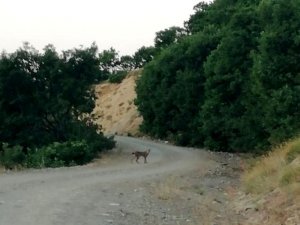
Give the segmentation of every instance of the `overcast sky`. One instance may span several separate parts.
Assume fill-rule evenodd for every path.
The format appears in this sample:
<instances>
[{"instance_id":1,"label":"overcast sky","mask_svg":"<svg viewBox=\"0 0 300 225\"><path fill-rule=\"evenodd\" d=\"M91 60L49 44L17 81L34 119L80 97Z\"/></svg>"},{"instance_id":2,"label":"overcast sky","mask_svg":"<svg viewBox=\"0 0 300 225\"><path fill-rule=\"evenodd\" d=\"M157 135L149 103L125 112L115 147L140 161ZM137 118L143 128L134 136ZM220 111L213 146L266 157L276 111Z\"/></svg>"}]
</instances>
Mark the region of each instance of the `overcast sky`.
<instances>
[{"instance_id":1,"label":"overcast sky","mask_svg":"<svg viewBox=\"0 0 300 225\"><path fill-rule=\"evenodd\" d=\"M113 46L121 55L128 54L133 54L139 47L153 45L153 41L155 36L155 32L165 29L171 26L183 26L183 22L186 21L193 12L193 6L202 0L0 0L0 51L5 50L11 52L22 46L23 41L27 41L40 51L46 45L50 43L54 45L59 51L81 46L90 46L95 41L100 50L107 49Z\"/></svg>"}]
</instances>

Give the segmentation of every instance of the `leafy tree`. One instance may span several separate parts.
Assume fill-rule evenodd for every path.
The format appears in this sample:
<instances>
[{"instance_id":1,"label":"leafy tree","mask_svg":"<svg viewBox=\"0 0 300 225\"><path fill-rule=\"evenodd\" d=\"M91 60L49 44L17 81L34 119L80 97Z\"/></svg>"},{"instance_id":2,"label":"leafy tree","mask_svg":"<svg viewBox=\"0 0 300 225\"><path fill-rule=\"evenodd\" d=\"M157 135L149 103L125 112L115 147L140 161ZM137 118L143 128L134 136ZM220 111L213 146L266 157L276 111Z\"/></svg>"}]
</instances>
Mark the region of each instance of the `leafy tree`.
<instances>
[{"instance_id":1,"label":"leafy tree","mask_svg":"<svg viewBox=\"0 0 300 225\"><path fill-rule=\"evenodd\" d=\"M99 54L99 58L100 66L102 77L113 83L120 83L126 76L128 72L129 71L134 69L135 67L135 61L133 57L129 55L125 55L120 57L119 56L115 49L111 48L110 50L105 50L101 53Z\"/></svg>"},{"instance_id":2,"label":"leafy tree","mask_svg":"<svg viewBox=\"0 0 300 225\"><path fill-rule=\"evenodd\" d=\"M136 51L133 56L134 64L135 69L141 68L148 63L153 59L157 52L157 49L154 47L147 47L143 46Z\"/></svg>"},{"instance_id":3,"label":"leafy tree","mask_svg":"<svg viewBox=\"0 0 300 225\"><path fill-rule=\"evenodd\" d=\"M100 54L99 52L99 60L100 64L101 74L103 78L107 79L111 73L117 69L120 64L119 56L117 52L114 48L111 48L107 50L103 50Z\"/></svg>"},{"instance_id":4,"label":"leafy tree","mask_svg":"<svg viewBox=\"0 0 300 225\"><path fill-rule=\"evenodd\" d=\"M237 5L239 9L232 17L223 35L223 37L217 49L212 52L208 58L208 60L205 64L205 72L206 76L205 91L206 99L202 107L203 111L200 116L202 124L201 131L205 136L205 146L218 150L235 151L244 151L255 146L255 142L250 141L254 135L251 129L245 129L248 124L248 120L244 117L247 113L247 103L250 91L250 69L252 65L252 61L250 56L251 52L257 46L256 37L259 35L260 31L255 10L251 7Z\"/></svg>"},{"instance_id":5,"label":"leafy tree","mask_svg":"<svg viewBox=\"0 0 300 225\"><path fill-rule=\"evenodd\" d=\"M299 62L300 58L299 51L300 43L299 34L300 24L299 20L300 16L300 6L298 1L294 0L279 1L265 0L259 4L259 17L264 30L259 39L258 50L253 54L254 62L252 76L253 82L253 92L257 97L256 108L260 107L263 114L263 125L267 133L267 145L279 143L288 138L290 138L299 132L300 122L299 118L300 96L300 79L299 75L300 67Z\"/></svg>"},{"instance_id":6,"label":"leafy tree","mask_svg":"<svg viewBox=\"0 0 300 225\"><path fill-rule=\"evenodd\" d=\"M137 95L136 104L144 119L142 126L143 131L157 137L169 137L180 144L203 145L213 150L232 151L265 151L270 145L279 143L286 139L298 134L300 125L299 114L300 101L299 54L300 6L297 0L216 0L209 4L201 2L195 6L195 12L184 25L190 36L178 41L170 29L158 32L156 40L157 53L150 63L145 66L143 73L137 84Z\"/></svg>"},{"instance_id":7,"label":"leafy tree","mask_svg":"<svg viewBox=\"0 0 300 225\"><path fill-rule=\"evenodd\" d=\"M185 39L176 45L172 45L171 47L166 49L151 62L145 66L142 77L138 81L136 90L137 92L137 98L135 102L144 119L141 127L143 131L149 133L154 136L164 138L168 136L175 139L179 143L185 145L193 143L193 144L201 142L201 135L198 134L197 128L197 124L194 120L198 114L199 108L204 99L203 86L204 82L203 63L210 51L216 47L217 41L217 33L215 30L207 31Z\"/></svg>"},{"instance_id":8,"label":"leafy tree","mask_svg":"<svg viewBox=\"0 0 300 225\"><path fill-rule=\"evenodd\" d=\"M134 69L135 65L134 58L132 56L128 55L123 55L125 56L121 56L120 60L120 64L121 70L126 71L130 71L130 70Z\"/></svg>"},{"instance_id":9,"label":"leafy tree","mask_svg":"<svg viewBox=\"0 0 300 225\"><path fill-rule=\"evenodd\" d=\"M8 55L4 53L1 55L0 64L0 105L1 123L0 138L1 142L7 142L13 145L21 144L26 148L30 142L35 141L36 137L34 134L36 133L40 126L37 100L35 97L38 90L37 86L35 84L37 77L38 61L37 52L27 44L25 44L23 49L20 49L12 55Z\"/></svg>"},{"instance_id":10,"label":"leafy tree","mask_svg":"<svg viewBox=\"0 0 300 225\"><path fill-rule=\"evenodd\" d=\"M180 40L187 35L186 29L174 26L167 29L157 32L156 35L154 42L155 42L155 48L161 49L169 46L174 43L178 43L179 39Z\"/></svg>"},{"instance_id":11,"label":"leafy tree","mask_svg":"<svg viewBox=\"0 0 300 225\"><path fill-rule=\"evenodd\" d=\"M91 85L94 84L96 77L99 72L99 60L97 57L97 47L94 45L88 48L76 49L65 51L62 55L58 55L54 47L50 45L45 47L44 51L41 55L33 48L26 44L24 47L11 54L2 54L0 61L0 113L3 117L1 119L0 142L5 142L12 146L21 145L26 154L28 148L43 146L53 142L65 142L69 140L91 140L90 147L96 142L90 139L98 137L103 143L110 144L103 136L101 132L93 125L92 118L88 117L89 113L93 110L95 97Z\"/></svg>"},{"instance_id":12,"label":"leafy tree","mask_svg":"<svg viewBox=\"0 0 300 225\"><path fill-rule=\"evenodd\" d=\"M200 31L206 26L209 24L206 18L207 16L207 12L211 5L205 2L199 2L198 4L194 6L195 13L192 15L191 16L188 21L185 21L184 24L186 29L189 33L194 34Z\"/></svg>"},{"instance_id":13,"label":"leafy tree","mask_svg":"<svg viewBox=\"0 0 300 225\"><path fill-rule=\"evenodd\" d=\"M212 25L219 28L220 29L224 28L225 25L228 24L231 17L234 12L235 12L236 8L237 0L216 0L211 3L204 2L200 2L196 5L194 7L195 12L194 14L190 16L189 20L185 22L185 27L188 32L189 33L194 34L198 32L203 30L206 26L212 26Z\"/></svg>"}]
</instances>

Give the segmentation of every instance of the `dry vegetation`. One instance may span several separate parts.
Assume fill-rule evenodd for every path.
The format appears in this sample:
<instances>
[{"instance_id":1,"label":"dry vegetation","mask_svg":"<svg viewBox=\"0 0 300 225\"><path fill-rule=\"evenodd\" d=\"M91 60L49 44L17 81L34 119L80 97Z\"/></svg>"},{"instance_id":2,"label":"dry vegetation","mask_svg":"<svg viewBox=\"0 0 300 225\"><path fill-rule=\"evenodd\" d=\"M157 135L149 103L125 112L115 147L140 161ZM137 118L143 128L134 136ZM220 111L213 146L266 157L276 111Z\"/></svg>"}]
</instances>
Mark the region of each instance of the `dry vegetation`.
<instances>
[{"instance_id":1,"label":"dry vegetation","mask_svg":"<svg viewBox=\"0 0 300 225\"><path fill-rule=\"evenodd\" d=\"M180 196L180 189L178 186L178 182L177 182L175 177L173 176L171 176L168 178L163 182L159 183L155 189L154 193L157 198L161 200L169 200L175 197Z\"/></svg>"},{"instance_id":2,"label":"dry vegetation","mask_svg":"<svg viewBox=\"0 0 300 225\"><path fill-rule=\"evenodd\" d=\"M251 200L247 201L252 203L254 209L253 211L249 210L250 219L249 220L249 224L262 224L273 225L280 224L295 225L300 224L300 153L300 138L299 138L279 146L266 156L262 158L251 168L245 174L243 178L245 191L250 194Z\"/></svg>"}]
</instances>

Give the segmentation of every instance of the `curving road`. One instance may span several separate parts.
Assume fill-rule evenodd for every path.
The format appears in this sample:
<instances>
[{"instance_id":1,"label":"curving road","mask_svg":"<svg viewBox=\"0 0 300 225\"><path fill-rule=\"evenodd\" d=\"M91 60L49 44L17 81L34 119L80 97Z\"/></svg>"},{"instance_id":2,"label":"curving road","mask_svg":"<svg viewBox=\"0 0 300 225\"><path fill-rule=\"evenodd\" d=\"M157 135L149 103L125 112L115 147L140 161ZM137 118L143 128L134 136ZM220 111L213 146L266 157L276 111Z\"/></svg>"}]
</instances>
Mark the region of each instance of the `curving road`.
<instances>
[{"instance_id":1,"label":"curving road","mask_svg":"<svg viewBox=\"0 0 300 225\"><path fill-rule=\"evenodd\" d=\"M110 165L104 166L86 166L66 168L35 170L29 170L21 172L0 174L0 225L82 225L86 224L91 225L113 224L107 218L107 207L112 207L119 204L117 202L119 196L116 195L116 188L121 191L123 185L126 190L137 181L147 181L151 182L152 179L163 179L170 174L187 173L193 169L200 166L206 169L215 165L215 162L209 160L208 153L169 145L150 141L126 137L116 137L118 149L122 150L120 157L112 161ZM131 157L130 152L134 150L145 150L148 148L152 149L146 165L142 162L139 164L129 162ZM131 199L130 192L124 197Z\"/></svg>"}]
</instances>

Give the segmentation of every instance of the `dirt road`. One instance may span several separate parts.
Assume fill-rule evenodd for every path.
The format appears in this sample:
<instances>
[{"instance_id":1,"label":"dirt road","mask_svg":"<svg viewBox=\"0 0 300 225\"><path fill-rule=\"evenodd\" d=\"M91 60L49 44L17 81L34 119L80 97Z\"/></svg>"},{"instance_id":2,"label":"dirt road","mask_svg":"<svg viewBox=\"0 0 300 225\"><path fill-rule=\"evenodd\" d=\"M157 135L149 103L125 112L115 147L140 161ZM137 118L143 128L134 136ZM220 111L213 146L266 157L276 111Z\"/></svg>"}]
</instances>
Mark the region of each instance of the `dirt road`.
<instances>
[{"instance_id":1,"label":"dirt road","mask_svg":"<svg viewBox=\"0 0 300 225\"><path fill-rule=\"evenodd\" d=\"M85 166L68 168L33 170L0 174L0 225L104 225L109 224L122 225L165 224L204 224L208 217L219 225L226 220L221 218L229 213L223 208L228 202L224 193L224 186L235 182L235 178L231 179L222 175L216 175L222 166L211 153L203 151L176 147L166 144L126 137L116 137L117 145L114 156L106 163L97 163ZM152 149L146 165L142 161L138 164L130 162L132 150L144 150L148 148ZM200 211L210 203L214 205L214 215L204 215ZM204 204L204 199L210 199Z\"/></svg>"}]
</instances>

